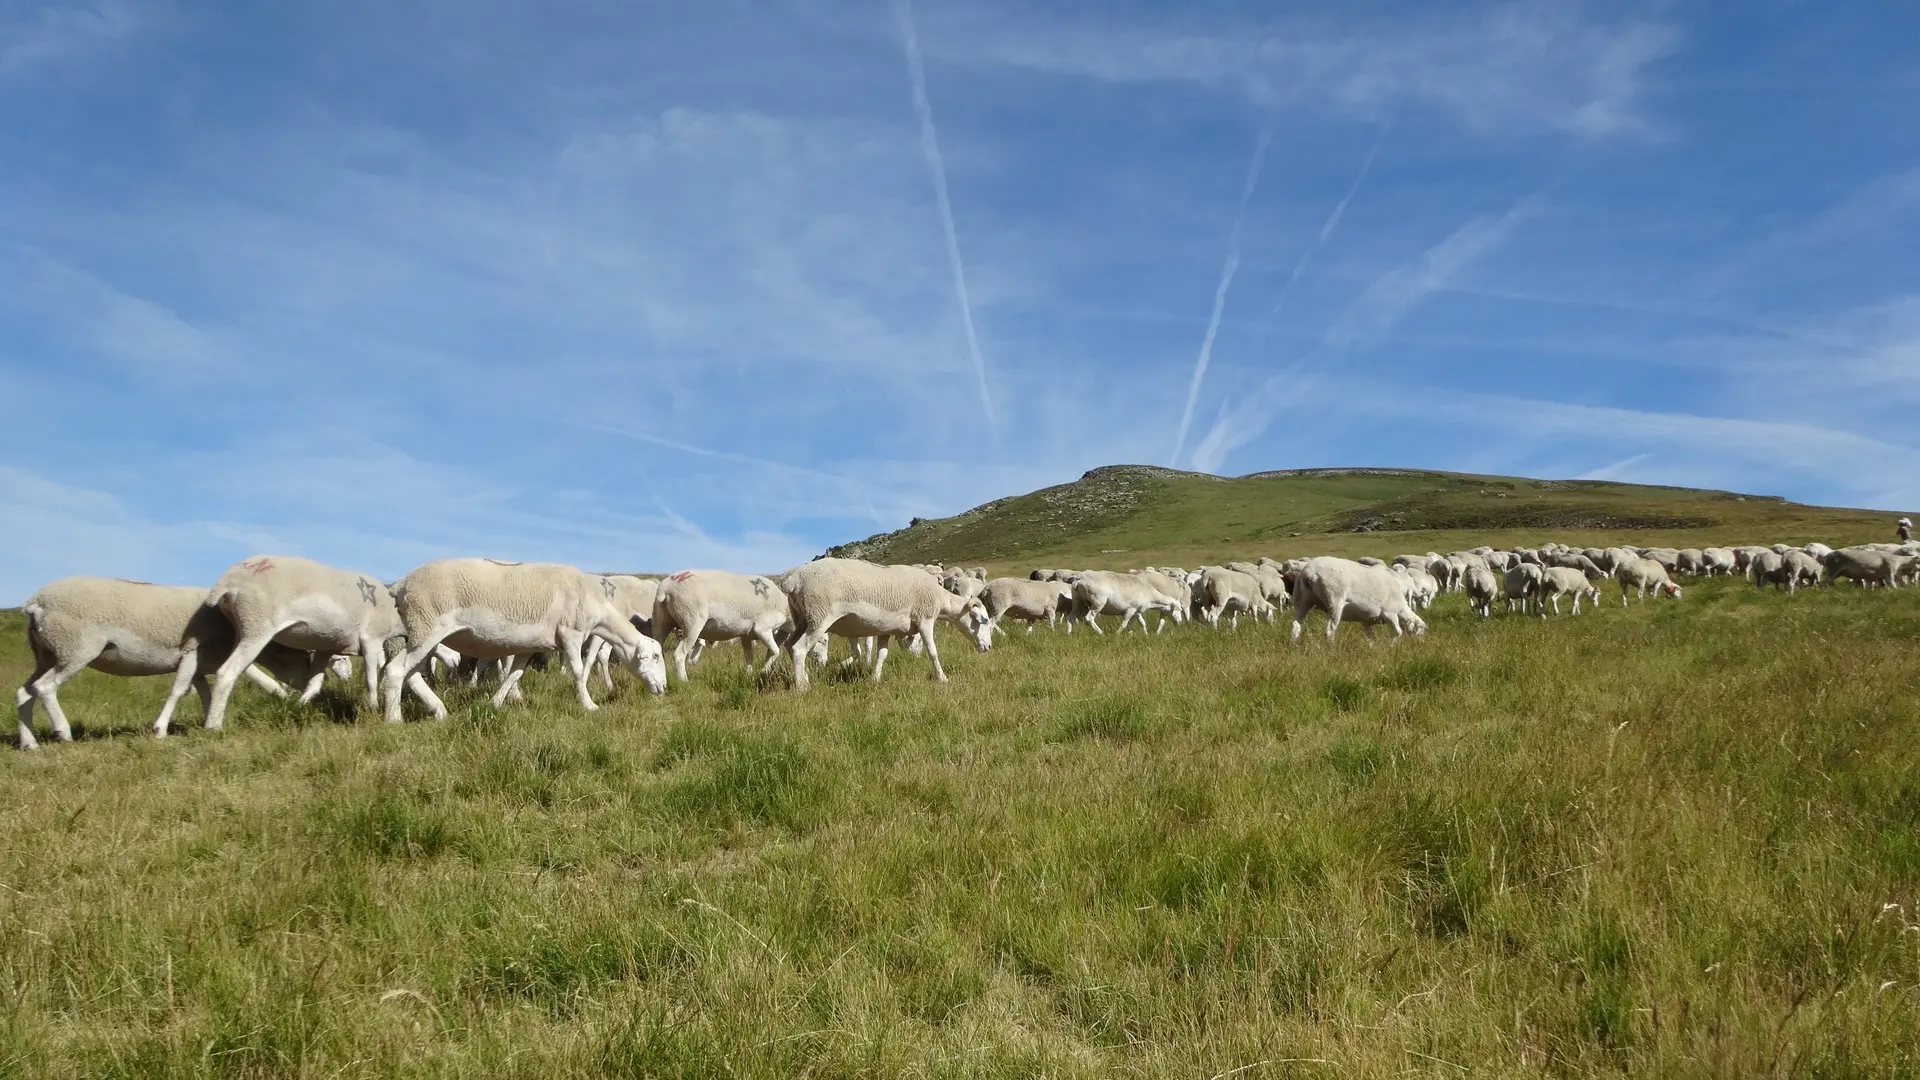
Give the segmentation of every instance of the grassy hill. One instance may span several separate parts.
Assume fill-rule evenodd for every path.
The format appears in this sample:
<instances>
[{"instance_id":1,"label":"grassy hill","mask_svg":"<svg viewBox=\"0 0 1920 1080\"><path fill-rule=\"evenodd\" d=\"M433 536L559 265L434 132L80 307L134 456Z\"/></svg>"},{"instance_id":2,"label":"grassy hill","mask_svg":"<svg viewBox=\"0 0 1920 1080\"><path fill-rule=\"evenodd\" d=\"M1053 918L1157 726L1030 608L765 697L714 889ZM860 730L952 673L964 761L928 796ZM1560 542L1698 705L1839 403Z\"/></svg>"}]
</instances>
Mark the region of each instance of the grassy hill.
<instances>
[{"instance_id":1,"label":"grassy hill","mask_svg":"<svg viewBox=\"0 0 1920 1080\"><path fill-rule=\"evenodd\" d=\"M840 546L831 552L890 562L989 563L1002 570L1041 565L1120 566L1162 561L1185 564L1264 554L1310 554L1328 551L1381 554L1544 539L1618 541L1629 534L1645 544L1688 546L1758 540L1890 540L1895 514L1808 506L1769 496L1592 481L1556 481L1396 469L1324 469L1265 472L1232 479L1149 466L1123 465L1093 469L1074 482L991 502L950 518L919 521L905 529Z\"/></svg>"}]
</instances>

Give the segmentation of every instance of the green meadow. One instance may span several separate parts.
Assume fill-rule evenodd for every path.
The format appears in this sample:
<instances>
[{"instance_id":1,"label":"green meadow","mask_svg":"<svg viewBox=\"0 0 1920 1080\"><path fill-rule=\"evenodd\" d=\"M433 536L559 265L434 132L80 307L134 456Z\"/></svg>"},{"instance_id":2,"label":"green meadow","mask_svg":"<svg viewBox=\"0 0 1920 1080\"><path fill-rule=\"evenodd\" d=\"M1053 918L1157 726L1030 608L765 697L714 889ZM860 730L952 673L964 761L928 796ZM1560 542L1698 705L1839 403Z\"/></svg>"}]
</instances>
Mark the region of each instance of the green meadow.
<instances>
[{"instance_id":1,"label":"green meadow","mask_svg":"<svg viewBox=\"0 0 1920 1080\"><path fill-rule=\"evenodd\" d=\"M1470 616L1457 593L1436 602L1425 639L1369 643L1356 627L1290 648L1282 625L1111 636L1018 631L984 656L942 631L950 684L902 652L877 687L843 674L802 695L750 676L732 647L716 649L662 699L624 675L597 713L579 709L561 672L529 673L526 704L495 712L473 690L450 690L451 719L390 726L337 685L305 709L245 689L223 735L201 732L193 699L164 743L145 734L166 682L81 674L63 694L79 740L0 758L0 1074L28 1077L860 1077L1917 1076L1920 1066L1920 590L1766 593L1727 579L1690 585L1685 599L1554 619ZM0 671L16 686L28 671L21 616L0 614ZM1354 537L1386 553L1432 547L1425 536Z\"/></svg>"}]
</instances>

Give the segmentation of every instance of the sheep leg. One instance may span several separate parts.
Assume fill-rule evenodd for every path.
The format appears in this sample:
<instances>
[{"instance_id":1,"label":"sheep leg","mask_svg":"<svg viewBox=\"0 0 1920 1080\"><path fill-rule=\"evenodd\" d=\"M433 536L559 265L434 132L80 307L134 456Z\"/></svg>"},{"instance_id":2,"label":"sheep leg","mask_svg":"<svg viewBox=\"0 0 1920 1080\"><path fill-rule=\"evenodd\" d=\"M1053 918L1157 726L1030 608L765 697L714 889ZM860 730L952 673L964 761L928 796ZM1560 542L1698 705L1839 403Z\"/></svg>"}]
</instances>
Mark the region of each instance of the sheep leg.
<instances>
[{"instance_id":1,"label":"sheep leg","mask_svg":"<svg viewBox=\"0 0 1920 1080\"><path fill-rule=\"evenodd\" d=\"M744 658L745 664L749 671L753 670L755 665L755 653L754 648L755 638L750 634L738 639Z\"/></svg>"},{"instance_id":2,"label":"sheep leg","mask_svg":"<svg viewBox=\"0 0 1920 1080\"><path fill-rule=\"evenodd\" d=\"M57 701L57 687L85 664L77 666L62 677L57 670L59 666L53 653L34 642L35 668L32 674L16 692L19 748L25 750L37 749L38 745L32 730L33 707L37 698L46 710L56 733L67 731L66 739L70 740L70 730Z\"/></svg>"},{"instance_id":3,"label":"sheep leg","mask_svg":"<svg viewBox=\"0 0 1920 1080\"><path fill-rule=\"evenodd\" d=\"M700 642L700 636L704 629L707 619L701 614L682 628L679 641L675 645L673 656L676 676L682 682L688 681L687 666Z\"/></svg>"},{"instance_id":4,"label":"sheep leg","mask_svg":"<svg viewBox=\"0 0 1920 1080\"><path fill-rule=\"evenodd\" d=\"M767 650L767 658L759 670L761 675L769 674L777 663L781 651L771 628L763 626L755 628L754 637ZM750 667L752 666L752 654L749 650L748 661Z\"/></svg>"},{"instance_id":5,"label":"sheep leg","mask_svg":"<svg viewBox=\"0 0 1920 1080\"><path fill-rule=\"evenodd\" d=\"M262 633L258 632L241 640L216 672L211 700L208 705L203 727L218 732L223 726L225 712L236 682L243 672L258 659L260 654L287 625L276 625Z\"/></svg>"},{"instance_id":6,"label":"sheep leg","mask_svg":"<svg viewBox=\"0 0 1920 1080\"><path fill-rule=\"evenodd\" d=\"M599 707L590 697L588 686L589 671L585 663L583 654L586 638L584 633L562 626L558 634L564 657L572 672L577 696L582 708L588 711L595 711Z\"/></svg>"},{"instance_id":7,"label":"sheep leg","mask_svg":"<svg viewBox=\"0 0 1920 1080\"><path fill-rule=\"evenodd\" d=\"M808 631L796 634L790 649L793 673L793 689L799 693L809 690L810 684L807 667L810 653L817 644L824 644L825 631Z\"/></svg>"},{"instance_id":8,"label":"sheep leg","mask_svg":"<svg viewBox=\"0 0 1920 1080\"><path fill-rule=\"evenodd\" d=\"M879 635L878 637L868 639L874 646L870 676L871 680L876 683L881 681L884 664L888 655L891 639L891 635Z\"/></svg>"},{"instance_id":9,"label":"sheep leg","mask_svg":"<svg viewBox=\"0 0 1920 1080\"><path fill-rule=\"evenodd\" d=\"M198 661L197 648L183 651L170 691L153 725L155 737L163 738L167 736L172 715L179 701L191 687L204 686L204 679L198 671ZM202 699L204 705L205 697L203 692Z\"/></svg>"},{"instance_id":10,"label":"sheep leg","mask_svg":"<svg viewBox=\"0 0 1920 1080\"><path fill-rule=\"evenodd\" d=\"M326 662L310 655L309 666L311 672L298 699L299 704L309 704L318 694L323 687L327 669Z\"/></svg>"},{"instance_id":11,"label":"sheep leg","mask_svg":"<svg viewBox=\"0 0 1920 1080\"><path fill-rule=\"evenodd\" d=\"M1083 621L1098 635L1104 635L1105 632L1099 626L1096 613L1089 610L1083 617ZM1069 623L1069 630L1071 630L1071 623Z\"/></svg>"},{"instance_id":12,"label":"sheep leg","mask_svg":"<svg viewBox=\"0 0 1920 1080\"><path fill-rule=\"evenodd\" d=\"M437 648L445 638L464 628L456 623L437 623L425 636L423 640L394 655L383 665L381 686L385 722L402 723L401 694L403 685L414 690L436 719L445 719L446 711L439 699L432 692L420 693L425 687L424 679L419 679L419 672L436 653ZM480 665L476 664L469 685L477 685ZM416 679L420 687L413 687Z\"/></svg>"},{"instance_id":13,"label":"sheep leg","mask_svg":"<svg viewBox=\"0 0 1920 1080\"><path fill-rule=\"evenodd\" d=\"M919 629L919 637L924 644L925 652L932 664L935 681L944 682L948 681L940 661L935 643L935 620L929 619L922 623Z\"/></svg>"},{"instance_id":14,"label":"sheep leg","mask_svg":"<svg viewBox=\"0 0 1920 1080\"><path fill-rule=\"evenodd\" d=\"M520 654L510 658L509 667L491 700L491 704L496 708L502 707L512 691L517 688L518 683L524 672L528 659L528 655Z\"/></svg>"}]
</instances>

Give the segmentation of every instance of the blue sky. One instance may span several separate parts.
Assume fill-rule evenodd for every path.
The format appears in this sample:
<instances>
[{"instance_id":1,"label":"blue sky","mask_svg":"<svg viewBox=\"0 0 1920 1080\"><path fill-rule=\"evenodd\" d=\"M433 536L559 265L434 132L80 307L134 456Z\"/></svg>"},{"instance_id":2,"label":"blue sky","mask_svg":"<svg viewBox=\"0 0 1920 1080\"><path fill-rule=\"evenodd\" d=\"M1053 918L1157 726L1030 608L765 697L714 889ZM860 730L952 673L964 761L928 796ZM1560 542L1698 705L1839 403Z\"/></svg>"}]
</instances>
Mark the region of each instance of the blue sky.
<instances>
[{"instance_id":1,"label":"blue sky","mask_svg":"<svg viewBox=\"0 0 1920 1080\"><path fill-rule=\"evenodd\" d=\"M0 0L0 384L10 435L0 446L1 602L70 572L200 583L254 551L299 553L392 577L434 556L480 554L614 568L782 568L841 541L1127 461L1239 474L1284 466L1389 465L1701 485L1892 509L1920 506L1912 429L1920 372L1920 7L1885 4L1437 4L818 2L701 3L290 0L272 5Z\"/></svg>"}]
</instances>

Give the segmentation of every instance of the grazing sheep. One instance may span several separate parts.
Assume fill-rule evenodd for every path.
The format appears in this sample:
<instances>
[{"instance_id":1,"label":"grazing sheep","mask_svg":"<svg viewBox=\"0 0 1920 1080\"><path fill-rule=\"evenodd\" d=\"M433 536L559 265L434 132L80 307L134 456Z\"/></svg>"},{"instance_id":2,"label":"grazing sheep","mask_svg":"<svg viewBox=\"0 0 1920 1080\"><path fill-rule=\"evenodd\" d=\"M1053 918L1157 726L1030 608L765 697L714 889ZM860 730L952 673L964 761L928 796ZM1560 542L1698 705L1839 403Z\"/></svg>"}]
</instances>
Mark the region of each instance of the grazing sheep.
<instances>
[{"instance_id":1,"label":"grazing sheep","mask_svg":"<svg viewBox=\"0 0 1920 1080\"><path fill-rule=\"evenodd\" d=\"M750 668L754 663L754 642L764 645L768 655L760 670L763 675L771 671L781 654L781 635L791 627L792 612L786 595L775 578L716 570L689 570L673 574L660 583L653 610L652 638L664 646L669 636L678 633L679 639L673 650L673 672L678 679L686 682L689 657L704 642L739 640ZM938 580L932 580L933 588L941 588ZM923 572L919 567L904 568Z\"/></svg>"},{"instance_id":2,"label":"grazing sheep","mask_svg":"<svg viewBox=\"0 0 1920 1080\"><path fill-rule=\"evenodd\" d=\"M1703 552L1699 549L1689 549L1679 550L1675 555L1673 571L1692 576L1703 576L1706 572L1706 566Z\"/></svg>"},{"instance_id":3,"label":"grazing sheep","mask_svg":"<svg viewBox=\"0 0 1920 1080\"><path fill-rule=\"evenodd\" d=\"M947 574L941 580L942 587L957 595L969 598L977 597L985 587L987 580L983 577L976 577L971 572L955 571Z\"/></svg>"},{"instance_id":4,"label":"grazing sheep","mask_svg":"<svg viewBox=\"0 0 1920 1080\"><path fill-rule=\"evenodd\" d=\"M1404 580L1408 600L1416 609L1426 609L1439 592L1439 582L1423 568L1418 566L1402 566L1393 568L1393 572Z\"/></svg>"},{"instance_id":5,"label":"grazing sheep","mask_svg":"<svg viewBox=\"0 0 1920 1080\"><path fill-rule=\"evenodd\" d=\"M1541 617L1545 618L1549 604L1554 614L1559 615L1558 600L1563 595L1569 595L1573 598L1572 614L1579 615L1582 598L1588 598L1596 608L1599 603L1599 590L1580 569L1561 566L1548 566L1544 570L1534 597L1534 603Z\"/></svg>"},{"instance_id":6,"label":"grazing sheep","mask_svg":"<svg viewBox=\"0 0 1920 1080\"><path fill-rule=\"evenodd\" d=\"M1516 563L1505 573L1503 582L1508 611L1512 612L1516 607L1524 613L1530 610L1544 576L1545 568L1533 563Z\"/></svg>"},{"instance_id":7,"label":"grazing sheep","mask_svg":"<svg viewBox=\"0 0 1920 1080\"><path fill-rule=\"evenodd\" d=\"M38 590L23 606L34 669L16 693L19 748L38 748L31 726L35 701L45 710L57 741L71 741L71 728L58 699L59 687L86 667L121 676L174 675L174 682L153 726L156 735L165 736L178 701L191 687L206 707L210 700L208 676L231 656L235 638L233 626L221 612L205 606L206 590L93 577L73 577L54 582ZM310 653L268 645L244 671L249 678L278 697L287 691L260 666L305 689L307 698L318 690L325 668Z\"/></svg>"},{"instance_id":8,"label":"grazing sheep","mask_svg":"<svg viewBox=\"0 0 1920 1080\"><path fill-rule=\"evenodd\" d=\"M1385 567L1386 563L1382 560L1369 556L1362 556L1355 560L1361 565L1375 567Z\"/></svg>"},{"instance_id":9,"label":"grazing sheep","mask_svg":"<svg viewBox=\"0 0 1920 1080\"><path fill-rule=\"evenodd\" d=\"M393 586L392 595L410 647L388 661L381 676L386 721L401 722L401 682L416 675L442 643L469 657L512 660L492 700L497 708L513 693L531 655L558 650L569 665L580 705L590 711L598 708L590 696L584 650L589 638L609 639L620 662L630 667L653 694L664 693L667 674L659 645L634 627L629 615L615 604L616 583L565 565L464 558L438 560L414 569ZM427 698L428 707L436 718L445 718L445 709L437 699Z\"/></svg>"},{"instance_id":10,"label":"grazing sheep","mask_svg":"<svg viewBox=\"0 0 1920 1080\"><path fill-rule=\"evenodd\" d=\"M1636 589L1640 598L1643 602L1649 589L1659 594L1678 601L1682 595L1682 589L1670 579L1667 569L1655 559L1640 558L1625 564L1618 568L1615 575L1621 583L1623 607L1627 606L1629 593Z\"/></svg>"},{"instance_id":11,"label":"grazing sheep","mask_svg":"<svg viewBox=\"0 0 1920 1080\"><path fill-rule=\"evenodd\" d=\"M1703 570L1707 576L1731 575L1737 571L1737 556L1733 551L1723 548L1709 547L1701 550Z\"/></svg>"},{"instance_id":12,"label":"grazing sheep","mask_svg":"<svg viewBox=\"0 0 1920 1080\"><path fill-rule=\"evenodd\" d=\"M1835 550L1824 544L1817 542L1811 542L1803 546L1802 550L1817 559L1823 559Z\"/></svg>"},{"instance_id":13,"label":"grazing sheep","mask_svg":"<svg viewBox=\"0 0 1920 1080\"><path fill-rule=\"evenodd\" d=\"M1492 603L1500 596L1502 585L1500 579L1490 570L1484 566L1468 566L1463 569L1462 588L1466 595L1470 610L1476 611L1484 617L1490 616Z\"/></svg>"},{"instance_id":14,"label":"grazing sheep","mask_svg":"<svg viewBox=\"0 0 1920 1080\"><path fill-rule=\"evenodd\" d=\"M362 659L367 697L374 707L380 703L380 670L387 659L384 645L404 631L389 589L370 576L293 556L259 555L236 564L223 573L203 601L224 613L234 626L237 640L231 653L216 671L204 725L213 731L221 728L229 697L238 678L270 644L277 643L299 651L328 655L359 655ZM425 700L432 696L423 680L409 686ZM393 708L398 709L398 688L396 684Z\"/></svg>"},{"instance_id":15,"label":"grazing sheep","mask_svg":"<svg viewBox=\"0 0 1920 1080\"><path fill-rule=\"evenodd\" d=\"M611 602L644 635L651 635L651 622L659 584L656 579L621 574L603 576L615 586ZM590 671L598 671L608 692L614 688L611 673L612 642L604 638L593 638L588 647L588 664Z\"/></svg>"},{"instance_id":16,"label":"grazing sheep","mask_svg":"<svg viewBox=\"0 0 1920 1080\"><path fill-rule=\"evenodd\" d=\"M1388 569L1333 557L1314 557L1293 573L1293 621L1289 640L1298 642L1306 616L1317 609L1326 613L1326 639L1332 642L1343 619L1360 621L1370 639L1374 624L1390 625L1396 638L1408 633L1423 635L1427 626L1407 602L1404 582Z\"/></svg>"},{"instance_id":17,"label":"grazing sheep","mask_svg":"<svg viewBox=\"0 0 1920 1080\"><path fill-rule=\"evenodd\" d=\"M1824 568L1820 561L1803 551L1792 549L1780 557L1787 576L1787 587L1790 594L1799 586L1818 586L1824 582Z\"/></svg>"},{"instance_id":18,"label":"grazing sheep","mask_svg":"<svg viewBox=\"0 0 1920 1080\"><path fill-rule=\"evenodd\" d=\"M1070 614L1072 609L1072 587L1059 581L998 578L987 582L979 597L988 615L990 624L997 631L1001 618L1010 617L1026 621L1028 634L1032 632L1035 623L1044 619L1052 629L1059 614Z\"/></svg>"},{"instance_id":19,"label":"grazing sheep","mask_svg":"<svg viewBox=\"0 0 1920 1080\"><path fill-rule=\"evenodd\" d=\"M1898 587L1908 579L1915 562L1914 558L1856 547L1830 551L1825 556L1815 556L1826 570L1827 581L1831 582L1846 578L1864 586Z\"/></svg>"},{"instance_id":20,"label":"grazing sheep","mask_svg":"<svg viewBox=\"0 0 1920 1080\"><path fill-rule=\"evenodd\" d=\"M1771 551L1764 551L1749 557L1747 573L1756 589L1763 589L1767 584L1772 584L1779 588L1791 590L1793 582L1783 557Z\"/></svg>"},{"instance_id":21,"label":"grazing sheep","mask_svg":"<svg viewBox=\"0 0 1920 1080\"><path fill-rule=\"evenodd\" d=\"M1254 563L1228 562L1225 567L1251 576L1259 586L1263 599L1275 608L1287 606L1290 602L1290 588L1279 565L1266 559Z\"/></svg>"},{"instance_id":22,"label":"grazing sheep","mask_svg":"<svg viewBox=\"0 0 1920 1080\"><path fill-rule=\"evenodd\" d=\"M1903 516L1896 523L1897 534L1901 543L1904 544L1912 540L1913 524L1911 519Z\"/></svg>"},{"instance_id":23,"label":"grazing sheep","mask_svg":"<svg viewBox=\"0 0 1920 1080\"><path fill-rule=\"evenodd\" d=\"M1117 632L1123 631L1136 617L1145 631L1145 613L1158 610L1164 617L1160 627L1165 627L1165 618L1183 619L1188 605L1187 601L1170 594L1165 586L1142 575L1117 573L1106 571L1087 571L1078 575L1072 583L1074 603L1073 618L1086 623L1096 634L1103 633L1096 619L1102 615L1120 615L1121 622Z\"/></svg>"},{"instance_id":24,"label":"grazing sheep","mask_svg":"<svg viewBox=\"0 0 1920 1080\"><path fill-rule=\"evenodd\" d=\"M1196 574L1193 597L1200 619L1216 629L1223 614L1231 617L1230 628L1237 630L1238 615L1243 612L1259 617L1263 614L1270 618L1274 607L1265 600L1261 585L1252 575L1223 567L1203 567Z\"/></svg>"},{"instance_id":25,"label":"grazing sheep","mask_svg":"<svg viewBox=\"0 0 1920 1080\"><path fill-rule=\"evenodd\" d=\"M778 580L789 600L794 627L791 649L795 691L809 689L807 662L816 646L824 646L828 635L878 639L870 677L877 683L881 678L890 639L917 636L932 664L935 681L947 682L934 639L935 624L944 619L962 627L982 654L991 648L992 628L986 609L979 598L961 597L902 567L881 566L857 560L822 558L790 570Z\"/></svg>"},{"instance_id":26,"label":"grazing sheep","mask_svg":"<svg viewBox=\"0 0 1920 1080\"><path fill-rule=\"evenodd\" d=\"M1585 576L1591 578L1608 576L1608 572L1593 559L1581 552L1565 551L1556 551L1542 555L1542 563L1546 566L1573 569L1579 571Z\"/></svg>"},{"instance_id":27,"label":"grazing sheep","mask_svg":"<svg viewBox=\"0 0 1920 1080\"><path fill-rule=\"evenodd\" d=\"M1654 548L1641 548L1639 558L1658 562L1670 575L1680 572L1680 552L1674 549Z\"/></svg>"},{"instance_id":28,"label":"grazing sheep","mask_svg":"<svg viewBox=\"0 0 1920 1080\"><path fill-rule=\"evenodd\" d=\"M1523 562L1517 554L1507 551L1494 551L1482 557L1485 565L1494 572L1503 574Z\"/></svg>"}]
</instances>

